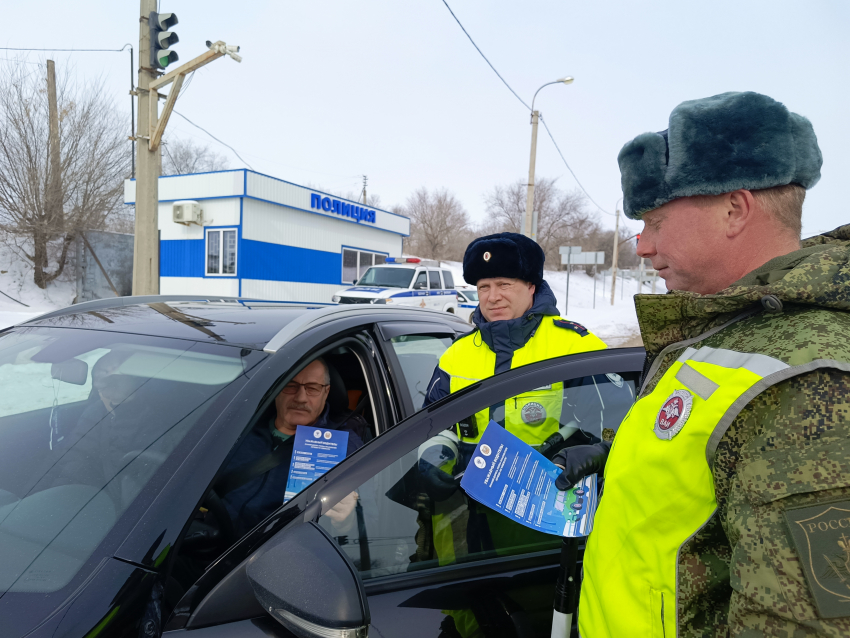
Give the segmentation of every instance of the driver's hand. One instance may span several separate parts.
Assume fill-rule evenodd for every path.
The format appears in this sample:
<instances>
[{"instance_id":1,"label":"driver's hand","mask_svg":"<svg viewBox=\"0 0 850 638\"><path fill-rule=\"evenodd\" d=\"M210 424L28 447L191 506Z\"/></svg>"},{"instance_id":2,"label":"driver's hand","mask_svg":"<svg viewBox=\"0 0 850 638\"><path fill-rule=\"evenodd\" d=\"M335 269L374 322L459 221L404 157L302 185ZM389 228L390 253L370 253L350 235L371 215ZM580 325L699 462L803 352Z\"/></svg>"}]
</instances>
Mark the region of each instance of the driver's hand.
<instances>
[{"instance_id":1,"label":"driver's hand","mask_svg":"<svg viewBox=\"0 0 850 638\"><path fill-rule=\"evenodd\" d=\"M339 533L344 533L348 531L353 527L354 519L352 515L359 497L358 492L351 492L340 501L332 508L326 512L326 516L331 520L334 530Z\"/></svg>"}]
</instances>

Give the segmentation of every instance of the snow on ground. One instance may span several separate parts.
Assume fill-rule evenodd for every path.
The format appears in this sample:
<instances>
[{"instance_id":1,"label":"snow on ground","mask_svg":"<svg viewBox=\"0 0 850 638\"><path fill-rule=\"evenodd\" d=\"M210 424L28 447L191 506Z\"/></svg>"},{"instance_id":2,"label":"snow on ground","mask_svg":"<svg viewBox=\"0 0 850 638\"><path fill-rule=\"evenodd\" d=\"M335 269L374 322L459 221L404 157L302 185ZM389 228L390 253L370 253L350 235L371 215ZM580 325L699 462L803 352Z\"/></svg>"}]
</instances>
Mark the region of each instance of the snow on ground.
<instances>
[{"instance_id":1,"label":"snow on ground","mask_svg":"<svg viewBox=\"0 0 850 638\"><path fill-rule=\"evenodd\" d=\"M594 308L594 278L581 271L571 271L569 279L569 299L567 308L567 273L562 271L545 271L544 278L549 284L557 298L557 306L562 316L582 324L612 347L621 347L641 344L637 319L634 306L633 297L638 291L637 280L624 280L618 279L614 305L611 305L611 277L600 274L596 276L595 304ZM440 262L442 266L451 269L457 282L462 283L462 264L458 262L447 262ZM663 279L657 279L655 292L660 295L666 292ZM652 286L646 283L643 288L643 293L652 293Z\"/></svg>"},{"instance_id":2,"label":"snow on ground","mask_svg":"<svg viewBox=\"0 0 850 638\"><path fill-rule=\"evenodd\" d=\"M47 290L41 290L34 284L32 266L5 246L0 243L0 297L0 329L25 321L33 317L71 304L76 294L75 285L70 276L73 266L68 263L65 276L49 284Z\"/></svg>"},{"instance_id":3,"label":"snow on ground","mask_svg":"<svg viewBox=\"0 0 850 638\"><path fill-rule=\"evenodd\" d=\"M594 303L594 279L582 271L570 272L569 285L569 305L566 309L567 272L546 270L545 277L554 292L561 315L582 324L613 347L640 344L638 325L632 296L637 293L637 281L627 280L622 288L619 280L613 307L610 302L610 276L603 277L600 273L596 279L595 308ZM75 297L75 285L69 276L51 283L46 290L37 289L32 278L32 266L0 244L0 294L0 320L0 329L25 321L34 316L70 305ZM443 261L441 265L452 270L456 283L460 285L464 283L461 263ZM655 292L662 294L666 291L663 280L658 279ZM650 285L645 285L643 292L648 293L652 292ZM27 307L15 302L9 296L29 306ZM69 264L69 275L73 266Z\"/></svg>"}]
</instances>

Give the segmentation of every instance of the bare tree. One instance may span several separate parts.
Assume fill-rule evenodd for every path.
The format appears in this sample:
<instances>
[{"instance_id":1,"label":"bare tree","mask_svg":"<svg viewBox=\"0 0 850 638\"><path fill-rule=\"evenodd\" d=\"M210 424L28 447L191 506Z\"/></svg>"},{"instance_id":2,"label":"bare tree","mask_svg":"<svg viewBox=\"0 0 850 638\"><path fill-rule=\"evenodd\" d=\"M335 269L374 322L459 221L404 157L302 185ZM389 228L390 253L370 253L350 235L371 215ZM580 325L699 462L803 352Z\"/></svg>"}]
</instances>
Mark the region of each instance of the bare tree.
<instances>
[{"instance_id":1,"label":"bare tree","mask_svg":"<svg viewBox=\"0 0 850 638\"><path fill-rule=\"evenodd\" d=\"M189 140L177 138L169 140L162 144L163 152L163 175L179 175L227 170L230 166L227 157L217 153L208 146L195 143Z\"/></svg>"},{"instance_id":2,"label":"bare tree","mask_svg":"<svg viewBox=\"0 0 850 638\"><path fill-rule=\"evenodd\" d=\"M62 274L66 264L70 245L81 230L102 228L107 218L122 207L123 181L130 173L130 149L126 137L126 124L105 94L102 83L75 84L66 71L56 81L59 128L58 174L50 169L48 92L43 71L31 71L22 65L8 65L0 74L0 230L8 243L34 266L34 281L41 289Z\"/></svg>"},{"instance_id":3,"label":"bare tree","mask_svg":"<svg viewBox=\"0 0 850 638\"><path fill-rule=\"evenodd\" d=\"M563 245L585 245L599 228L595 215L587 211L585 197L578 191L566 192L559 189L554 179L543 178L538 180L535 186L534 208L538 216L537 240L544 252L549 268L558 268L560 264L559 247ZM520 232L525 213L527 189L524 179L505 186L497 186L485 196L485 206L490 219L478 229L481 235L499 232Z\"/></svg>"},{"instance_id":4,"label":"bare tree","mask_svg":"<svg viewBox=\"0 0 850 638\"><path fill-rule=\"evenodd\" d=\"M422 187L409 196L401 211L411 222L410 235L406 249L411 253L427 258L449 260L460 260L470 237L470 223L468 214L458 199L446 189L436 189L432 191Z\"/></svg>"}]
</instances>

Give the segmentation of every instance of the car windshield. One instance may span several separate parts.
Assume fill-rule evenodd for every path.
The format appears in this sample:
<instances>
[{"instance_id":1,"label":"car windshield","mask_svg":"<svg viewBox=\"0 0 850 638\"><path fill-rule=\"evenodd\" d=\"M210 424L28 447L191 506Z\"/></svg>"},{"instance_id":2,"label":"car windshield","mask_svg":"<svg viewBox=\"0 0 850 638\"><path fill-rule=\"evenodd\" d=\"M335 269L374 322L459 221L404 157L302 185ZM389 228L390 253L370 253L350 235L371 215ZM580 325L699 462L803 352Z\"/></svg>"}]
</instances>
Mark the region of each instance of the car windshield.
<instances>
[{"instance_id":1,"label":"car windshield","mask_svg":"<svg viewBox=\"0 0 850 638\"><path fill-rule=\"evenodd\" d=\"M472 301L479 301L478 294L477 290L473 291L463 290L462 292L464 296L468 299Z\"/></svg>"},{"instance_id":2,"label":"car windshield","mask_svg":"<svg viewBox=\"0 0 850 638\"><path fill-rule=\"evenodd\" d=\"M408 288L414 273L416 269L408 268L397 268L371 267L356 284L360 286L374 286L398 288Z\"/></svg>"},{"instance_id":3,"label":"car windshield","mask_svg":"<svg viewBox=\"0 0 850 638\"><path fill-rule=\"evenodd\" d=\"M54 592L68 584L186 434L203 416L217 394L244 372L240 348L189 341L75 329L51 328L20 328L0 336L0 486L0 592Z\"/></svg>"}]
</instances>

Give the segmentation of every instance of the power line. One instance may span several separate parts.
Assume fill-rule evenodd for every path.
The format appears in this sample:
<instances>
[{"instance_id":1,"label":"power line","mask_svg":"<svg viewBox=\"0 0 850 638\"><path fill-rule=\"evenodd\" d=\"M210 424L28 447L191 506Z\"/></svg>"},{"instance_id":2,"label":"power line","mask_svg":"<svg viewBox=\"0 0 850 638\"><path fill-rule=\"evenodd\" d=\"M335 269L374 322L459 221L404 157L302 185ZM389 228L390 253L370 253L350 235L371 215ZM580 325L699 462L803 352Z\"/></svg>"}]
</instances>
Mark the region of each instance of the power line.
<instances>
[{"instance_id":1,"label":"power line","mask_svg":"<svg viewBox=\"0 0 850 638\"><path fill-rule=\"evenodd\" d=\"M507 82L485 55L459 20L447 2L447 0L441 0L469 40L485 61L513 95L531 112L531 107L525 102L522 99ZM571 168L565 158L544 121L544 126L566 167L580 188L592 203L603 212L613 216L613 214L600 207L590 195L580 182ZM539 120L543 121L542 115Z\"/></svg>"},{"instance_id":2,"label":"power line","mask_svg":"<svg viewBox=\"0 0 850 638\"><path fill-rule=\"evenodd\" d=\"M583 186L575 174L570 167L555 140L545 121L541 115L539 118L557 151L572 176L578 185L588 198L599 210L608 215L615 216L615 214L609 212L604 209L594 200Z\"/></svg>"},{"instance_id":3,"label":"power line","mask_svg":"<svg viewBox=\"0 0 850 638\"><path fill-rule=\"evenodd\" d=\"M236 150L231 146L217 138L208 131L200 126L191 121L191 120L177 111L173 109L173 113L179 116L193 126L197 128L205 133L210 137L216 141L230 149L246 166L252 170L254 170L252 166L240 156Z\"/></svg>"},{"instance_id":4,"label":"power line","mask_svg":"<svg viewBox=\"0 0 850 638\"><path fill-rule=\"evenodd\" d=\"M531 109L529 105L523 101L521 97L516 93L484 54L475 42L449 6L446 0L442 0L447 9L473 45L482 57L505 85L518 100L530 111Z\"/></svg>"},{"instance_id":5,"label":"power line","mask_svg":"<svg viewBox=\"0 0 850 638\"><path fill-rule=\"evenodd\" d=\"M0 47L0 50L21 51L35 51L58 52L122 52L130 45L126 45L120 49L74 49L52 48L26 48L4 47Z\"/></svg>"}]
</instances>

